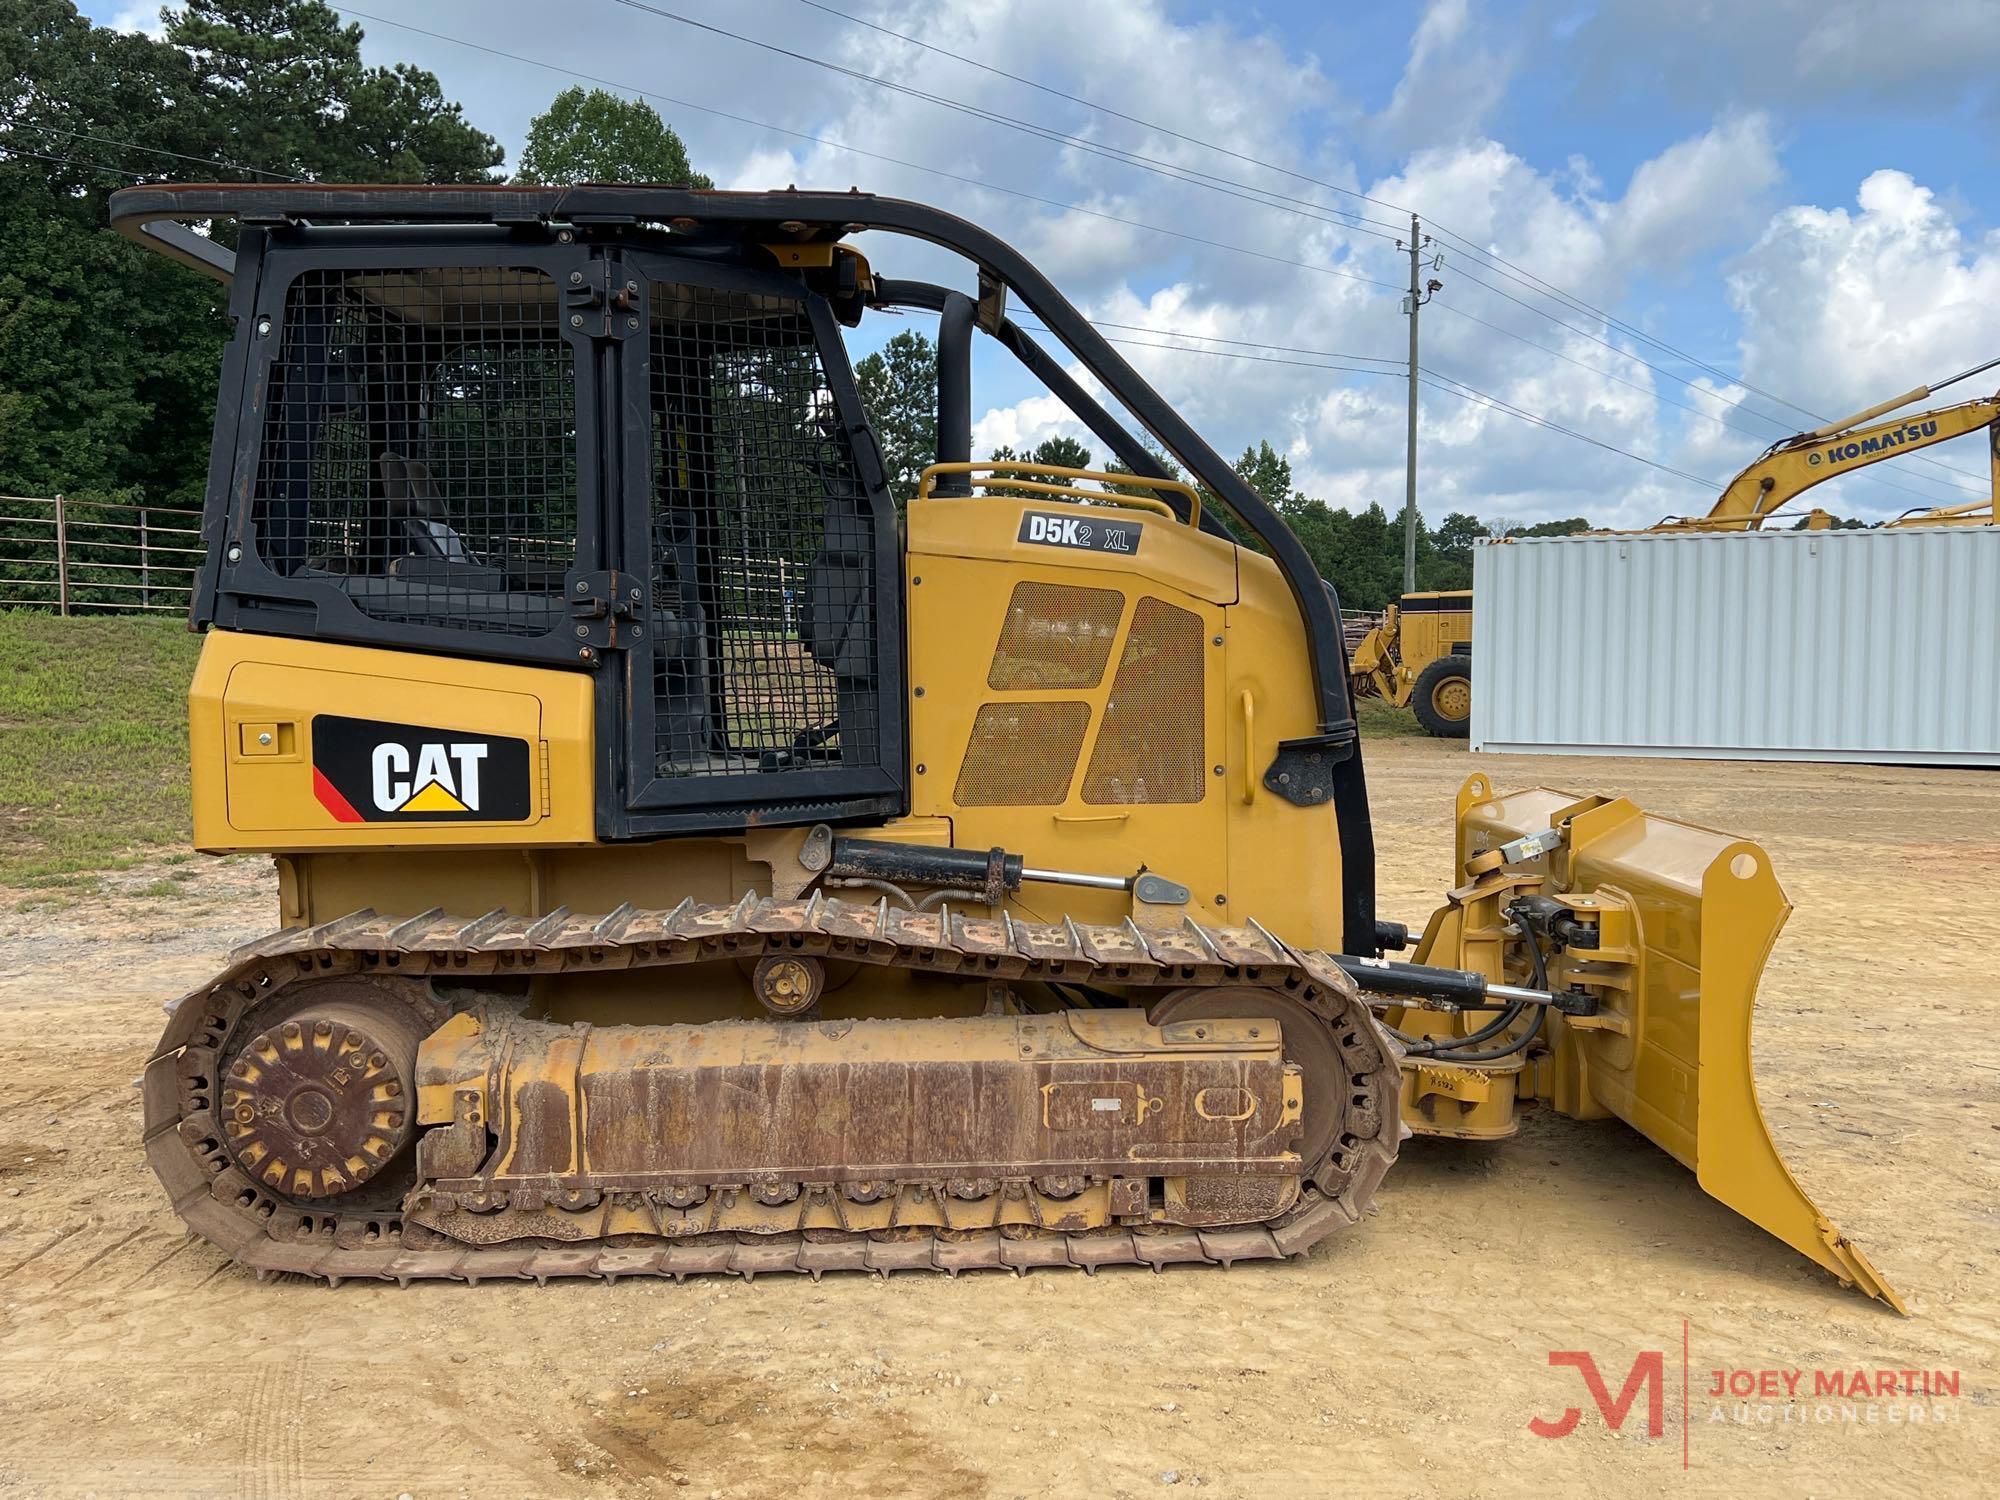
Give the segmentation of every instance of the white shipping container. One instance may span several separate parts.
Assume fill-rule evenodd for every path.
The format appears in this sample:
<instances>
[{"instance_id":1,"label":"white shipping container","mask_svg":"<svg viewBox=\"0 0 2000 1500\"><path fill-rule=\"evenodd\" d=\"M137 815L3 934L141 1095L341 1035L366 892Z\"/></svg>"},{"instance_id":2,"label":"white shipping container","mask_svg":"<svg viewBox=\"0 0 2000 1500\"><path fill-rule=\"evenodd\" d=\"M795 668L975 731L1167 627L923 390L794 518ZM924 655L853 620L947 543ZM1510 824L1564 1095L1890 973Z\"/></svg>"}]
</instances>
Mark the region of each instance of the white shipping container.
<instances>
[{"instance_id":1,"label":"white shipping container","mask_svg":"<svg viewBox=\"0 0 2000 1500\"><path fill-rule=\"evenodd\" d=\"M2000 766L2000 526L1822 532L1769 532L1541 538L1480 546L1475 553L1474 687L1469 737L1473 750Z\"/></svg>"}]
</instances>

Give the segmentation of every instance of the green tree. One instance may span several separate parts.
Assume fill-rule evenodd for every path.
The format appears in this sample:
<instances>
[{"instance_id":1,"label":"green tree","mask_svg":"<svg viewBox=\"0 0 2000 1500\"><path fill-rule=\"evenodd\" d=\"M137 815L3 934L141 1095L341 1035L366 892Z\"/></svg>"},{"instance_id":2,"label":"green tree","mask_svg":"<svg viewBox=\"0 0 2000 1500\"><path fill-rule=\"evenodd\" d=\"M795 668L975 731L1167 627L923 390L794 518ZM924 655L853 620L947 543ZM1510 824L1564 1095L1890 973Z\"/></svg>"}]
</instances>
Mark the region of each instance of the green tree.
<instances>
[{"instance_id":1,"label":"green tree","mask_svg":"<svg viewBox=\"0 0 2000 1500\"><path fill-rule=\"evenodd\" d=\"M1147 435L1141 435L1141 442L1167 478L1178 479L1182 477L1181 467L1165 449ZM1136 471L1114 456L1105 462L1102 471L1116 475L1136 475ZM1146 485L1136 484L1114 484L1109 487L1118 492L1153 496L1159 493Z\"/></svg>"},{"instance_id":2,"label":"green tree","mask_svg":"<svg viewBox=\"0 0 2000 1500\"><path fill-rule=\"evenodd\" d=\"M1246 449L1234 466L1236 471L1264 501L1275 509L1282 510L1294 497L1293 476L1289 461L1266 440Z\"/></svg>"},{"instance_id":3,"label":"green tree","mask_svg":"<svg viewBox=\"0 0 2000 1500\"><path fill-rule=\"evenodd\" d=\"M1430 534L1432 565L1428 575L1420 567L1419 582L1424 588L1440 590L1471 587L1474 546L1490 535L1487 526L1469 513L1454 512L1447 515L1436 531Z\"/></svg>"},{"instance_id":4,"label":"green tree","mask_svg":"<svg viewBox=\"0 0 2000 1500\"><path fill-rule=\"evenodd\" d=\"M1559 537L1585 533L1594 529L1593 524L1581 516L1535 523L1525 526L1507 526L1502 534L1511 537Z\"/></svg>"},{"instance_id":5,"label":"green tree","mask_svg":"<svg viewBox=\"0 0 2000 1500\"><path fill-rule=\"evenodd\" d=\"M178 115L191 79L185 58L154 41L93 26L60 0L0 0L0 174L0 492L44 496L59 492L83 499L125 498L142 491L166 502L199 493L223 326L215 287L104 229L104 200L139 168L170 160L145 153L182 148Z\"/></svg>"},{"instance_id":6,"label":"green tree","mask_svg":"<svg viewBox=\"0 0 2000 1500\"><path fill-rule=\"evenodd\" d=\"M854 370L864 409L882 452L891 490L898 502L907 502L915 493L922 470L936 458L937 358L932 342L921 332L906 330L895 335L884 348L861 359Z\"/></svg>"},{"instance_id":7,"label":"green tree","mask_svg":"<svg viewBox=\"0 0 2000 1500\"><path fill-rule=\"evenodd\" d=\"M1052 468L1097 468L1090 458L1090 451L1074 438L1043 438L1025 458L1008 448L994 448L994 462L1023 462L1027 464L1047 464Z\"/></svg>"},{"instance_id":8,"label":"green tree","mask_svg":"<svg viewBox=\"0 0 2000 1500\"><path fill-rule=\"evenodd\" d=\"M364 66L359 49L364 32L318 0L189 0L178 11L164 11L167 45L183 54L191 71L185 151L283 177L309 177L322 181L488 181L504 154L495 139L465 122L459 105L445 101L435 75L402 64L392 69Z\"/></svg>"},{"instance_id":9,"label":"green tree","mask_svg":"<svg viewBox=\"0 0 2000 1500\"><path fill-rule=\"evenodd\" d=\"M662 184L712 189L714 180L692 168L684 142L648 103L595 88L572 87L562 92L530 124L515 180L527 183L568 184L585 182Z\"/></svg>"},{"instance_id":10,"label":"green tree","mask_svg":"<svg viewBox=\"0 0 2000 1500\"><path fill-rule=\"evenodd\" d=\"M319 3L195 0L168 15L167 41L95 27L64 0L0 0L0 493L194 504L203 492L220 353L227 334L221 286L126 241L106 227L105 201L114 188L147 179L307 176L336 179L479 180L501 156L496 142L467 124L427 72L362 66L358 31Z\"/></svg>"}]
</instances>

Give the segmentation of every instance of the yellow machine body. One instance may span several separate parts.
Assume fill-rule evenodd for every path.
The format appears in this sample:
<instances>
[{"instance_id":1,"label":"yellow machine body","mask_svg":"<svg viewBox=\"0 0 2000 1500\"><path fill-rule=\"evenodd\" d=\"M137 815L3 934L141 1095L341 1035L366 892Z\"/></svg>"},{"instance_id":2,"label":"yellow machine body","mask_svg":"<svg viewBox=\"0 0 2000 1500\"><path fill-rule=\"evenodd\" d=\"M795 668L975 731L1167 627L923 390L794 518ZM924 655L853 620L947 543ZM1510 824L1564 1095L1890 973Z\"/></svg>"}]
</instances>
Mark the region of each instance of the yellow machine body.
<instances>
[{"instance_id":1,"label":"yellow machine body","mask_svg":"<svg viewBox=\"0 0 2000 1500\"><path fill-rule=\"evenodd\" d=\"M1813 1203L1780 1157L1758 1102L1752 1067L1752 1012L1759 978L1790 909L1765 852L1756 843L1644 812L1626 798L1583 797L1544 788L1502 794L1476 773L1458 795L1456 868L1464 882L1433 915L1416 952L1416 960L1518 979L1519 969L1507 956L1520 937L1505 908L1523 892L1554 897L1595 946L1569 945L1550 965L1549 985L1592 995L1592 1014L1547 1014L1541 1049L1490 1068L1405 1059L1405 1121L1420 1134L1487 1140L1513 1133L1518 1105L1537 1100L1575 1119L1620 1118L1693 1171L1705 1191L1840 1277L1902 1311L1904 1303L1863 1255ZM1408 1011L1394 1023L1423 1036L1463 1034L1493 1015ZM1515 842L1551 835L1546 853Z\"/></svg>"},{"instance_id":2,"label":"yellow machine body","mask_svg":"<svg viewBox=\"0 0 2000 1500\"><path fill-rule=\"evenodd\" d=\"M973 498L920 497L908 510L912 799L910 814L864 833L909 844L1030 847L1051 864L1086 870L1160 869L1190 889L1187 905L1162 914L1122 892L1028 887L1005 902L1008 917L1034 923L1185 920L1221 927L1246 914L1299 947L1337 948L1340 871L1334 809L1281 802L1258 783L1278 741L1311 729L1298 619L1270 561L1186 526L1152 526L1141 556L1054 551L1017 541L1029 501L1000 492ZM218 631L209 633L191 696L196 840L206 850L277 854L286 924L308 926L363 908L411 911L448 892L452 910L544 913L782 894L805 829L615 845L594 839L593 720L586 674ZM1750 1015L1757 979L1789 908L1758 846L1642 812L1629 802L1538 789L1502 795L1475 774L1459 794L1455 865L1463 882L1429 920L1414 958L1522 984L1521 940L1503 908L1523 891L1553 894L1598 934L1596 949L1559 955L1548 981L1598 997L1595 1015L1550 1017L1539 1045L1486 1067L1408 1056L1401 1067L1404 1123L1418 1133L1477 1140L1513 1135L1523 1106L1538 1101L1576 1119L1621 1118L1691 1169L1707 1192L1871 1295L1901 1305L1867 1260L1807 1198L1778 1156L1757 1104L1750 1059ZM533 742L540 801L517 822L343 822L318 795L309 736L315 714L354 714ZM618 1014L621 975L559 975L537 982L552 1013ZM904 977L887 975L874 990L829 998L828 1015L928 1014ZM1390 1023L1420 1038L1464 1036L1495 1013L1389 1008ZM1120 715L1146 715L1154 760L1120 779ZM756 1015L739 985L684 997L689 1018ZM1501 865L1500 846L1554 828L1562 839L1551 852ZM1466 614L1415 614L1421 641L1447 645ZM1151 514L1108 498L1087 510L1102 519ZM1181 726L1161 755L1160 715Z\"/></svg>"},{"instance_id":3,"label":"yellow machine body","mask_svg":"<svg viewBox=\"0 0 2000 1500\"><path fill-rule=\"evenodd\" d=\"M909 843L1025 847L1057 867L1109 872L1151 867L1189 887L1191 909L1219 924L1241 911L1311 947L1339 947L1340 849L1332 806L1284 803L1260 784L1280 741L1313 732L1299 620L1270 560L1183 525L1150 524L1138 557L1049 549L1016 540L1029 500L924 498L910 505L905 580L910 626L911 814L866 833ZM530 911L730 896L770 880L745 850L804 839L805 829L635 845L596 843L591 683L588 674L215 630L207 636L191 697L196 845L206 850L274 852L287 872L287 921L315 922L368 904L391 910L402 893L449 888L460 906ZM310 738L314 715L369 717L448 731L529 738L541 771L540 800L528 818L507 822L345 822L319 798ZM1023 920L1122 920L1131 902L1121 891L1041 888L1015 894L1008 909ZM1135 715L1145 720L1148 762L1131 758ZM1153 519L1151 512L1093 504L1091 514Z\"/></svg>"},{"instance_id":4,"label":"yellow machine body","mask_svg":"<svg viewBox=\"0 0 2000 1500\"><path fill-rule=\"evenodd\" d=\"M462 1279L1202 1263L1293 1257L1367 1217L1406 1134L1501 1139L1529 1104L1629 1124L1693 1170L1706 1191L1876 1297L1895 1297L1789 1177L1758 1112L1749 1056L1752 995L1787 908L1761 849L1605 798L1464 784L1450 890L1405 965L1408 928L1379 919L1355 696L1411 705L1434 734L1464 734L1471 689L1469 593L1408 594L1347 660L1336 600L1296 535L1016 251L951 214L859 193L720 193L651 187L199 185L136 187L114 198L114 222L231 284L231 312L193 621L208 632L190 698L195 843L276 858L281 922L175 1005L141 1081L146 1158L185 1223L260 1275ZM937 461L909 496L893 489L840 328L889 309L938 314ZM998 339L1119 456L1118 471L971 460L973 332ZM838 242L864 228L955 249L977 270L977 293L878 277ZM1014 297L1138 425L1129 431L1007 312ZM236 217L235 249L188 227Z\"/></svg>"}]
</instances>

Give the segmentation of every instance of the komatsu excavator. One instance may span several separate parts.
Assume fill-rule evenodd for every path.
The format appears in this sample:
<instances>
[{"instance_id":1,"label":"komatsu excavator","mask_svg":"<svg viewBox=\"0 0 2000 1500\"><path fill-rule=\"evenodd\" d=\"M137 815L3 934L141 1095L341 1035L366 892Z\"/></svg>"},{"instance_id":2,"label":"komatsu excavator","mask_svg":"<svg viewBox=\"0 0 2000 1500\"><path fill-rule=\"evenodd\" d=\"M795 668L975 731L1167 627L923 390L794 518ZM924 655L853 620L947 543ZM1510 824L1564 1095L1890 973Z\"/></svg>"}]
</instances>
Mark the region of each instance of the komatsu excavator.
<instances>
[{"instance_id":1,"label":"komatsu excavator","mask_svg":"<svg viewBox=\"0 0 2000 1500\"><path fill-rule=\"evenodd\" d=\"M1581 1119L1622 1118L1696 1173L1706 1191L1876 1298L1895 1295L1792 1180L1760 1118L1750 1067L1751 1000L1788 906L1762 849L1604 797L1463 783L1447 895L1418 938L1376 913L1372 832L1336 600L1282 521L1023 258L994 235L931 207L853 192L719 193L648 187L187 185L129 188L111 201L124 232L228 283L230 317L192 622L207 634L190 698L196 845L276 857L279 925L177 1004L143 1080L146 1155L185 1223L260 1276L483 1279L1228 1262L1294 1256L1363 1218L1408 1132L1491 1141L1532 1101ZM938 452L915 498L897 505L841 333L883 309L938 318ZM1107 475L970 460L974 336L1019 359L1131 472ZM968 290L882 276L849 240L918 240L962 258ZM1023 332L1017 302L1063 346L1060 357ZM189 225L234 219L235 250ZM1121 421L1069 372L1079 366L1127 416ZM1238 546L1217 505L1260 544ZM1170 478L1146 438L1190 473Z\"/></svg>"},{"instance_id":2,"label":"komatsu excavator","mask_svg":"<svg viewBox=\"0 0 2000 1500\"><path fill-rule=\"evenodd\" d=\"M2000 396L1975 399L1883 421L1874 419L2000 365L1995 359L1931 385L1921 385L1840 420L1775 443L1733 479L1705 516L1665 518L1651 529L1658 531L1736 531L1761 529L1769 519L1809 489L1844 474L1983 430L1989 435L1989 495L1983 500L1899 518L1902 524L1981 524L1992 521L1994 500L2000 496ZM1826 530L1834 523L1830 514L1816 508L1804 518L1806 530Z\"/></svg>"}]
</instances>

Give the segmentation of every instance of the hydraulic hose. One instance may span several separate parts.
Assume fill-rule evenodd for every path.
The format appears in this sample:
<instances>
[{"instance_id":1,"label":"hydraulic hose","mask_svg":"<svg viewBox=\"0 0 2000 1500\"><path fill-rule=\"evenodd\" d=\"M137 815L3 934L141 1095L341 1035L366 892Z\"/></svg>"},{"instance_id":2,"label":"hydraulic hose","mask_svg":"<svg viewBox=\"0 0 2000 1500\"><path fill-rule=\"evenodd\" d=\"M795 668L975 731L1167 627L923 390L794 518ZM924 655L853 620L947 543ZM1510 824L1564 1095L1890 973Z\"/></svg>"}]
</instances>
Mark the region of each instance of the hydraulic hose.
<instances>
[{"instance_id":1,"label":"hydraulic hose","mask_svg":"<svg viewBox=\"0 0 2000 1500\"><path fill-rule=\"evenodd\" d=\"M1456 1063L1471 1064L1497 1061L1521 1052L1541 1033L1547 1007L1536 1007L1533 1025L1518 1038L1497 1048L1483 1052L1439 1051L1429 1054L1438 1060Z\"/></svg>"},{"instance_id":2,"label":"hydraulic hose","mask_svg":"<svg viewBox=\"0 0 2000 1500\"><path fill-rule=\"evenodd\" d=\"M1524 1050L1541 1032L1546 1006L1537 1006L1533 1025L1518 1038L1496 1049L1485 1052L1472 1052L1465 1049L1477 1047L1508 1030L1528 1007L1528 1002L1515 1001L1497 1018L1464 1037L1453 1039L1411 1037L1394 1028L1389 1028L1410 1054L1449 1062L1472 1063L1496 1061ZM1548 985L1546 961L1538 940L1526 921L1516 916L1516 921L1530 955L1534 989L1547 991Z\"/></svg>"}]
</instances>

